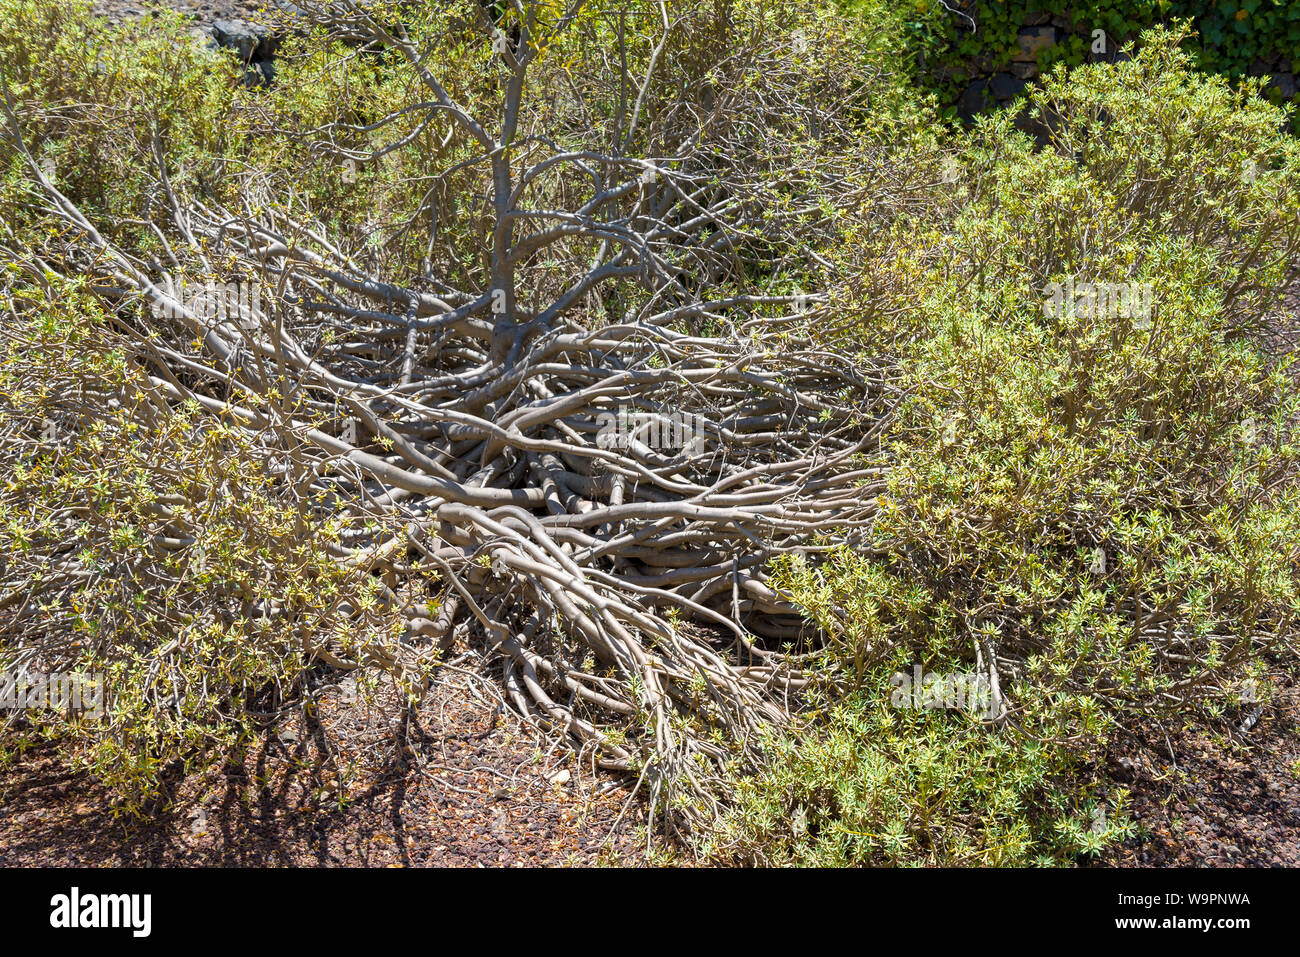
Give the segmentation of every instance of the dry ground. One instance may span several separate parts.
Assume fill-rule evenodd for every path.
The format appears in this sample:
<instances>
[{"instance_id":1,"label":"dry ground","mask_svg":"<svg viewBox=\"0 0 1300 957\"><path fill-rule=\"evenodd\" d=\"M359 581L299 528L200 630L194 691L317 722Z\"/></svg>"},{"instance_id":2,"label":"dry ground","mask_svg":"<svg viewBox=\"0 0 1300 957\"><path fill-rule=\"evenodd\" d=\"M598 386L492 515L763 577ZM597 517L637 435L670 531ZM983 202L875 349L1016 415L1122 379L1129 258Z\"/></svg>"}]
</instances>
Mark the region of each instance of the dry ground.
<instances>
[{"instance_id":1,"label":"dry ground","mask_svg":"<svg viewBox=\"0 0 1300 957\"><path fill-rule=\"evenodd\" d=\"M628 782L595 775L578 760L540 750L528 728L460 681L449 681L435 692L408 726L393 722L377 709L326 700L314 722L298 716L239 766L215 771L178 783L169 806L147 824L113 818L111 796L84 773L73 772L46 747L30 752L17 764L0 770L0 866L546 866L636 862L640 845L634 837L644 813L638 801L629 803ZM319 767L322 757L333 754L335 767L354 763L356 772L340 779ZM624 807L626 811L616 833L610 834Z\"/></svg>"},{"instance_id":2,"label":"dry ground","mask_svg":"<svg viewBox=\"0 0 1300 957\"><path fill-rule=\"evenodd\" d=\"M1151 723L1115 742L1108 756L1108 774L1132 791L1131 805L1140 833L1099 862L1111 866L1300 867L1300 688L1291 676L1274 676L1275 697L1252 728L1242 731L1242 715L1236 713L1214 721Z\"/></svg>"}]
</instances>

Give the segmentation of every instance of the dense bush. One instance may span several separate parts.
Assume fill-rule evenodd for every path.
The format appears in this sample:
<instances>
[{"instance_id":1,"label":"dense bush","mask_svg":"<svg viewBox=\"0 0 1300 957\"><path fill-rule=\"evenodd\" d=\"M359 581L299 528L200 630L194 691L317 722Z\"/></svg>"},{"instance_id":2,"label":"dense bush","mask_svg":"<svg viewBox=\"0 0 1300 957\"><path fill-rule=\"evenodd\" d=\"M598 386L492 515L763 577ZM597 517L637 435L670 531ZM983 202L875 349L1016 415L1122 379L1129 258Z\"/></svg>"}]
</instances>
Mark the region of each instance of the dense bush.
<instances>
[{"instance_id":1,"label":"dense bush","mask_svg":"<svg viewBox=\"0 0 1300 957\"><path fill-rule=\"evenodd\" d=\"M991 732L978 717L955 710L900 707L895 700L899 681L885 668L873 668L844 699L816 715L806 736L769 742L770 763L760 774L737 782L734 811L710 846L719 861L743 860L783 866L983 866L1050 865L1094 854L1135 832L1126 808L1126 795L1081 761L1081 750L1058 742L1084 732L1093 741L1102 717L1093 711L1089 723L1077 721L1070 707L1049 699L1021 700L1016 732ZM932 657L927 664L960 672L964 665ZM902 656L896 674L912 672Z\"/></svg>"},{"instance_id":2,"label":"dense bush","mask_svg":"<svg viewBox=\"0 0 1300 957\"><path fill-rule=\"evenodd\" d=\"M574 269L598 255L588 233L601 204L576 217L603 162L533 181L534 216L562 220L574 236L520 260L519 299L561 303L569 341L541 358L534 392L509 382L474 336L424 342L431 399L367 447L368 465L474 481L506 502L474 528L440 520L436 495L400 522L368 505L388 492L339 451L327 401L342 372L383 395L394 367L385 294L416 288L472 306L487 283L494 240L488 167L463 129L427 118L428 93L379 48L356 49L318 30L288 39L272 89L245 89L239 64L184 41L181 20L164 17L117 30L88 19L85 3L0 0L0 73L12 104L0 183L0 312L1 665L106 675L113 690L104 721L57 713L5 723L7 752L50 734L142 810L167 775L228 756L359 666L418 692L435 654L405 631L452 591L406 548L429 525L425 550L491 598L460 603L461 623L501 665L512 703L603 746L659 789L664 751L692 787L664 791L694 813L731 807L702 848L717 859L800 864L1066 863L1131 834L1124 798L1097 763L1111 732L1138 716L1237 708L1300 622L1300 504L1294 363L1269 349L1300 246L1300 153L1279 108L1196 70L1183 33L1151 32L1134 60L1054 72L1029 100L1053 127L1044 147L994 117L954 141L896 65L915 40L900 8L869 3L847 21L820 5L706 2L683 5L677 28L633 33L624 53L647 82L643 124L607 176L647 155L686 157L605 201L619 243L647 185L688 184L655 200L691 207L625 277L563 303ZM718 392L733 439L715 458L758 483L743 490L714 475L728 508L694 510L676 533L674 507L694 508L706 481L670 463L636 532L665 531L671 547L636 546L597 568L595 508L632 508L595 472L547 487L571 465L542 457L583 442L581 417L563 419L530 464L462 469L566 389L576 406L602 390L623 399L633 379L668 381L665 364ZM276 302L304 350L214 356L150 311L140 292L144 265L170 261L187 280L220 279L257 257L218 249L231 223L272 223L306 252L283 273L312 273L316 315ZM619 139L629 109L607 81L614 22L594 14L538 56L519 141L584 160ZM505 76L465 7L407 5L408 26L455 99L495 115ZM844 469L783 496L854 520L782 535L781 558L713 588L768 528L741 509L772 494L783 468L822 456L821 442L857 455ZM918 707L898 683L916 671L975 680L982 709ZM708 630L758 611L781 620L744 650ZM655 605L672 587L711 603L704 627ZM632 327L637 310L667 316L641 346L597 337ZM716 63L720 23L759 52ZM520 621L539 583L578 589ZM647 263L688 279L646 294ZM53 209L35 168L87 219ZM198 239L184 227L214 210L235 210ZM92 219L108 238L93 257L82 240ZM500 408L508 414L487 442L475 430ZM726 108L709 115L725 76L736 82ZM467 412L455 405L469 392L491 394ZM547 500L526 499L534 473ZM505 558L531 562L512 579ZM826 434L807 424L815 402Z\"/></svg>"},{"instance_id":3,"label":"dense bush","mask_svg":"<svg viewBox=\"0 0 1300 957\"><path fill-rule=\"evenodd\" d=\"M176 775L237 754L284 714L305 709L358 666L395 674L411 692L422 684L422 663L399 650L405 624L365 566L335 561L348 522L322 519L328 512L297 449L269 430L258 434L208 419L197 405L170 405L166 386L149 380L140 348L113 331L96 298L55 278L13 276L0 304L7 316L0 355L0 539L6 579L0 673L76 674L103 687L102 709L8 711L3 716L8 756L40 737L53 737L120 796L122 810L141 811Z\"/></svg>"},{"instance_id":4,"label":"dense bush","mask_svg":"<svg viewBox=\"0 0 1300 957\"><path fill-rule=\"evenodd\" d=\"M831 637L826 668L850 698L817 714L805 739L775 745L771 769L743 788L731 843L765 860L803 862L1015 862L1095 850L1125 831L1114 809L1101 829L1088 825L1102 799L1088 769L1112 727L1137 715L1250 701L1267 653L1293 639L1300 616L1300 499L1296 367L1264 346L1300 241L1300 150L1278 131L1276 109L1195 73L1175 34L1157 33L1135 60L1054 76L1032 103L1060 116L1051 145L1039 151L1004 118L984 120L963 147L962 206L951 225L899 240L893 265L912 277L901 324L905 391L886 458L891 470L868 550L824 563L786 562L783 581ZM919 716L890 706L887 676L915 662L931 673L978 673L1005 698L1005 715L984 723L960 714ZM1156 305L1150 321L1100 308L1051 309L1049 283L1150 283ZM850 345L870 351L881 332L869 324ZM793 816L806 823L796 836L777 823ZM881 306L866 300L857 307L874 318Z\"/></svg>"},{"instance_id":5,"label":"dense bush","mask_svg":"<svg viewBox=\"0 0 1300 957\"><path fill-rule=\"evenodd\" d=\"M3 756L12 759L39 738L52 738L116 792L123 811L138 813L153 805L171 778L235 756L289 712L307 711L348 673L391 674L407 692L418 690L429 662L401 646L408 621L368 567L336 560L358 523L311 487L315 475L301 457L302 435L230 416L223 422L150 377L161 342L148 306L138 300L113 308L89 285L60 276L62 231L40 204L22 152L4 149L0 185L0 309L7 316L0 337L0 546L5 583L0 641L0 673L78 674L105 687L103 716L56 710L5 711ZM147 173L164 156L177 193L205 184L214 200L230 201L252 177L272 188L293 179L306 203L332 196L340 214L360 207L368 183L343 183L336 163L321 165L265 136L234 57L215 54L192 40L181 17L166 13L114 27L89 15L89 4L3 0L0 5L0 78L22 119L26 147L49 182L93 218L103 234L143 257L168 258L174 251L164 230L168 200ZM284 88L282 108L308 122L347 101L342 79ZM338 430L282 381L278 414ZM229 278L219 260L183 278L196 286ZM214 372L195 366L194 382Z\"/></svg>"}]
</instances>

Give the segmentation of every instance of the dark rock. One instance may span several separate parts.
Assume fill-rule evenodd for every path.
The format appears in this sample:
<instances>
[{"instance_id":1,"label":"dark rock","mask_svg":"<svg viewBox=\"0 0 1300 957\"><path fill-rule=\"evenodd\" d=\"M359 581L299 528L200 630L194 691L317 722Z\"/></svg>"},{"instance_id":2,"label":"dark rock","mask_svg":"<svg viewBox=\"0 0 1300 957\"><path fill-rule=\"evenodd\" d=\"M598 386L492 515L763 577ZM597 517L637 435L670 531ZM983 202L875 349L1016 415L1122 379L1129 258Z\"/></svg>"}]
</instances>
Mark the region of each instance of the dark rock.
<instances>
[{"instance_id":1,"label":"dark rock","mask_svg":"<svg viewBox=\"0 0 1300 957\"><path fill-rule=\"evenodd\" d=\"M1013 54L1012 59L1019 62L1034 61L1039 53L1048 49L1056 43L1057 37L1057 30L1051 26L1033 26L1020 29L1017 39L1019 49Z\"/></svg>"},{"instance_id":2,"label":"dark rock","mask_svg":"<svg viewBox=\"0 0 1300 957\"><path fill-rule=\"evenodd\" d=\"M1010 99L1024 91L1028 84L1026 80L1015 76L1009 73L997 73L990 80L988 86L989 90L996 99L1000 101Z\"/></svg>"},{"instance_id":3,"label":"dark rock","mask_svg":"<svg viewBox=\"0 0 1300 957\"><path fill-rule=\"evenodd\" d=\"M274 36L267 27L241 20L217 20L212 25L213 36L220 46L236 51L244 62L271 59L279 43L279 37Z\"/></svg>"},{"instance_id":4,"label":"dark rock","mask_svg":"<svg viewBox=\"0 0 1300 957\"><path fill-rule=\"evenodd\" d=\"M269 87L274 80L275 70L273 62L269 60L264 60L248 64L243 81L246 88L262 88Z\"/></svg>"},{"instance_id":5,"label":"dark rock","mask_svg":"<svg viewBox=\"0 0 1300 957\"><path fill-rule=\"evenodd\" d=\"M1032 79L1038 76L1040 72L1038 65L1034 62L1014 62L1009 65L1010 72L1015 76L1025 80Z\"/></svg>"},{"instance_id":6,"label":"dark rock","mask_svg":"<svg viewBox=\"0 0 1300 957\"><path fill-rule=\"evenodd\" d=\"M1049 145L1051 130L1042 120L1032 114L1029 107L1026 105L1017 110L1013 118L1013 124L1016 129L1034 139L1039 146L1044 148Z\"/></svg>"},{"instance_id":7,"label":"dark rock","mask_svg":"<svg viewBox=\"0 0 1300 957\"><path fill-rule=\"evenodd\" d=\"M240 21L217 20L213 23L212 28L214 38L221 47L235 50L243 61L251 60L260 38L250 25Z\"/></svg>"},{"instance_id":8,"label":"dark rock","mask_svg":"<svg viewBox=\"0 0 1300 957\"><path fill-rule=\"evenodd\" d=\"M1294 97L1297 92L1297 84L1295 76L1290 73L1280 73L1273 76L1266 89L1276 89L1282 98L1288 100Z\"/></svg>"},{"instance_id":9,"label":"dark rock","mask_svg":"<svg viewBox=\"0 0 1300 957\"><path fill-rule=\"evenodd\" d=\"M957 102L957 113L964 119L969 119L989 106L988 86L987 81L980 80L970 84L963 92Z\"/></svg>"}]
</instances>

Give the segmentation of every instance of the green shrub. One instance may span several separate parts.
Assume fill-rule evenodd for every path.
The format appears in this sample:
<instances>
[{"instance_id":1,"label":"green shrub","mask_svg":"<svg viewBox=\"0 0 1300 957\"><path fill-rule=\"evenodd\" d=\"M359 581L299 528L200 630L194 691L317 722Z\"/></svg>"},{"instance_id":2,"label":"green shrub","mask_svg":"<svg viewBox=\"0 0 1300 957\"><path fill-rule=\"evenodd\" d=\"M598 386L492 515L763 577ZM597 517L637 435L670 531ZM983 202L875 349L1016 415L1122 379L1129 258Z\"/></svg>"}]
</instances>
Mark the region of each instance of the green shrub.
<instances>
[{"instance_id":1,"label":"green shrub","mask_svg":"<svg viewBox=\"0 0 1300 957\"><path fill-rule=\"evenodd\" d=\"M168 406L166 387L148 378L145 356L116 331L95 297L52 276L28 285L12 266L0 306L9 317L0 340L0 547L5 555L4 625L0 630L0 672L89 675L103 687L102 714L45 708L3 714L10 752L38 737L50 737L118 794L121 810L138 813L157 797L169 776L231 758L286 712L311 708L320 692L357 667L393 673L412 694L421 686L422 664L401 647L406 620L363 566L336 561L342 534L355 522L337 513L283 440L210 419L195 406Z\"/></svg>"},{"instance_id":2,"label":"green shrub","mask_svg":"<svg viewBox=\"0 0 1300 957\"><path fill-rule=\"evenodd\" d=\"M1094 851L1123 830L1080 826L1106 795L1085 782L1109 729L1140 714L1235 706L1257 688L1265 655L1294 638L1300 618L1300 452L1295 363L1269 354L1263 343L1300 242L1300 149L1278 129L1279 110L1196 73L1173 32L1156 32L1134 61L1054 75L1032 105L1052 105L1061 120L1049 147L1040 151L1004 117L983 120L964 149L963 207L951 223L893 242L912 251L893 268L910 279L890 329L880 330L881 303L850 289L867 321L845 346L870 353L886 338L904 368L889 450L879 463L889 474L868 542L827 562L787 561L779 569L783 584L830 637L825 678L850 698L813 719L803 735L772 747L773 768L745 785L730 845L769 860L829 863L1016 861ZM900 714L885 701L889 674L914 662L928 671L978 673L1003 694L1005 713L981 723L949 714ZM1149 284L1155 307L1149 321L1104 308L1049 309L1047 288L1083 282ZM770 830L796 812L811 822L802 836Z\"/></svg>"},{"instance_id":3,"label":"green shrub","mask_svg":"<svg viewBox=\"0 0 1300 957\"><path fill-rule=\"evenodd\" d=\"M1079 730L1064 718L1073 708L1060 702L1041 701L1023 711L1016 731L988 729L978 717L959 710L902 708L895 704L899 675L908 675L913 669L900 659L899 671L875 670L845 699L815 716L812 733L768 743L769 764L757 776L737 782L733 812L710 848L716 859L782 866L1008 866L1068 862L1097 852L1134 832L1123 790L1111 789L1100 775L1080 772L1081 750L1062 743ZM1101 716L1083 698L1076 705L1095 723ZM959 675L963 664L950 663Z\"/></svg>"},{"instance_id":4,"label":"green shrub","mask_svg":"<svg viewBox=\"0 0 1300 957\"><path fill-rule=\"evenodd\" d=\"M18 113L27 146L46 169L49 179L90 212L114 213L105 228L116 238L140 235L142 221L161 212L165 200L144 173L154 166L154 148L173 156L172 171L179 184L206 172L202 164L232 147L229 90L238 77L232 59L214 55L189 38L186 21L176 14L159 14L113 27L91 15L91 4L82 0L0 0L0 75ZM0 162L0 241L10 241L32 222L25 204L24 166L18 152L4 148Z\"/></svg>"},{"instance_id":5,"label":"green shrub","mask_svg":"<svg viewBox=\"0 0 1300 957\"><path fill-rule=\"evenodd\" d=\"M83 0L0 0L0 78L13 113L0 137L0 308L6 317L0 336L0 547L4 550L0 669L93 676L104 684L106 710L102 717L57 710L4 711L4 756L12 757L36 738L48 737L117 792L123 811L140 813L164 792L169 777L232 757L291 709L307 709L346 672L391 673L405 691L417 694L429 661L403 643L408 616L367 568L337 561L342 539L367 519L326 496L294 447L294 429L244 430L248 422L176 403L163 382L149 378L159 340L144 306L58 277L70 253L64 230L35 203L28 158L116 244L145 261L169 260L177 233L167 193L200 193L217 206L270 201L281 186L301 206L328 207L343 216L369 203L374 177L345 182L337 157L312 162L310 145L267 134L287 115L308 126L392 90L366 82L379 68L365 60L347 76L320 66L340 58L337 45L321 44L284 68L288 80L273 91L244 88L242 65L193 41L185 19L167 12L111 26ZM322 426L320 410L306 408L291 383L280 383L279 414ZM227 277L178 275L186 284ZM296 68L311 80L294 82Z\"/></svg>"}]
</instances>

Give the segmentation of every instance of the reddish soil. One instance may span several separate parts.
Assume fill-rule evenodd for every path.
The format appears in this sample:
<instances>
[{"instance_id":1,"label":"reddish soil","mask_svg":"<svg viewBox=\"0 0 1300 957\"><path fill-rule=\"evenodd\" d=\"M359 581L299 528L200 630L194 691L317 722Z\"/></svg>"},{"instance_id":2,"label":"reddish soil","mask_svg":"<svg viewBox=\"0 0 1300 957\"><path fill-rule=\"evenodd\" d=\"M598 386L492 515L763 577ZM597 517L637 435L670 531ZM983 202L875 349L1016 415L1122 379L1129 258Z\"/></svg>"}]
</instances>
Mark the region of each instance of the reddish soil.
<instances>
[{"instance_id":1,"label":"reddish soil","mask_svg":"<svg viewBox=\"0 0 1300 957\"><path fill-rule=\"evenodd\" d=\"M1110 752L1108 773L1131 791L1130 807L1140 831L1127 844L1104 856L1100 863L1111 866L1176 866L1247 867L1300 866L1300 688L1291 676L1274 676L1275 696L1249 730L1242 730L1246 713L1233 713L1213 722L1150 724L1117 742Z\"/></svg>"},{"instance_id":2,"label":"reddish soil","mask_svg":"<svg viewBox=\"0 0 1300 957\"><path fill-rule=\"evenodd\" d=\"M323 704L316 723L298 717L239 767L192 777L179 784L167 809L145 824L113 817L111 794L84 774L71 771L47 746L29 753L16 765L0 770L0 866L554 866L636 862L641 844L634 837L643 812L639 801L628 802L627 783L538 750L536 739L516 720L457 683L444 686L421 709L417 720L404 727L361 705ZM331 752L341 764L355 760L359 770L335 792L330 773L312 767ZM613 826L626 805L627 810L616 832Z\"/></svg>"}]
</instances>

